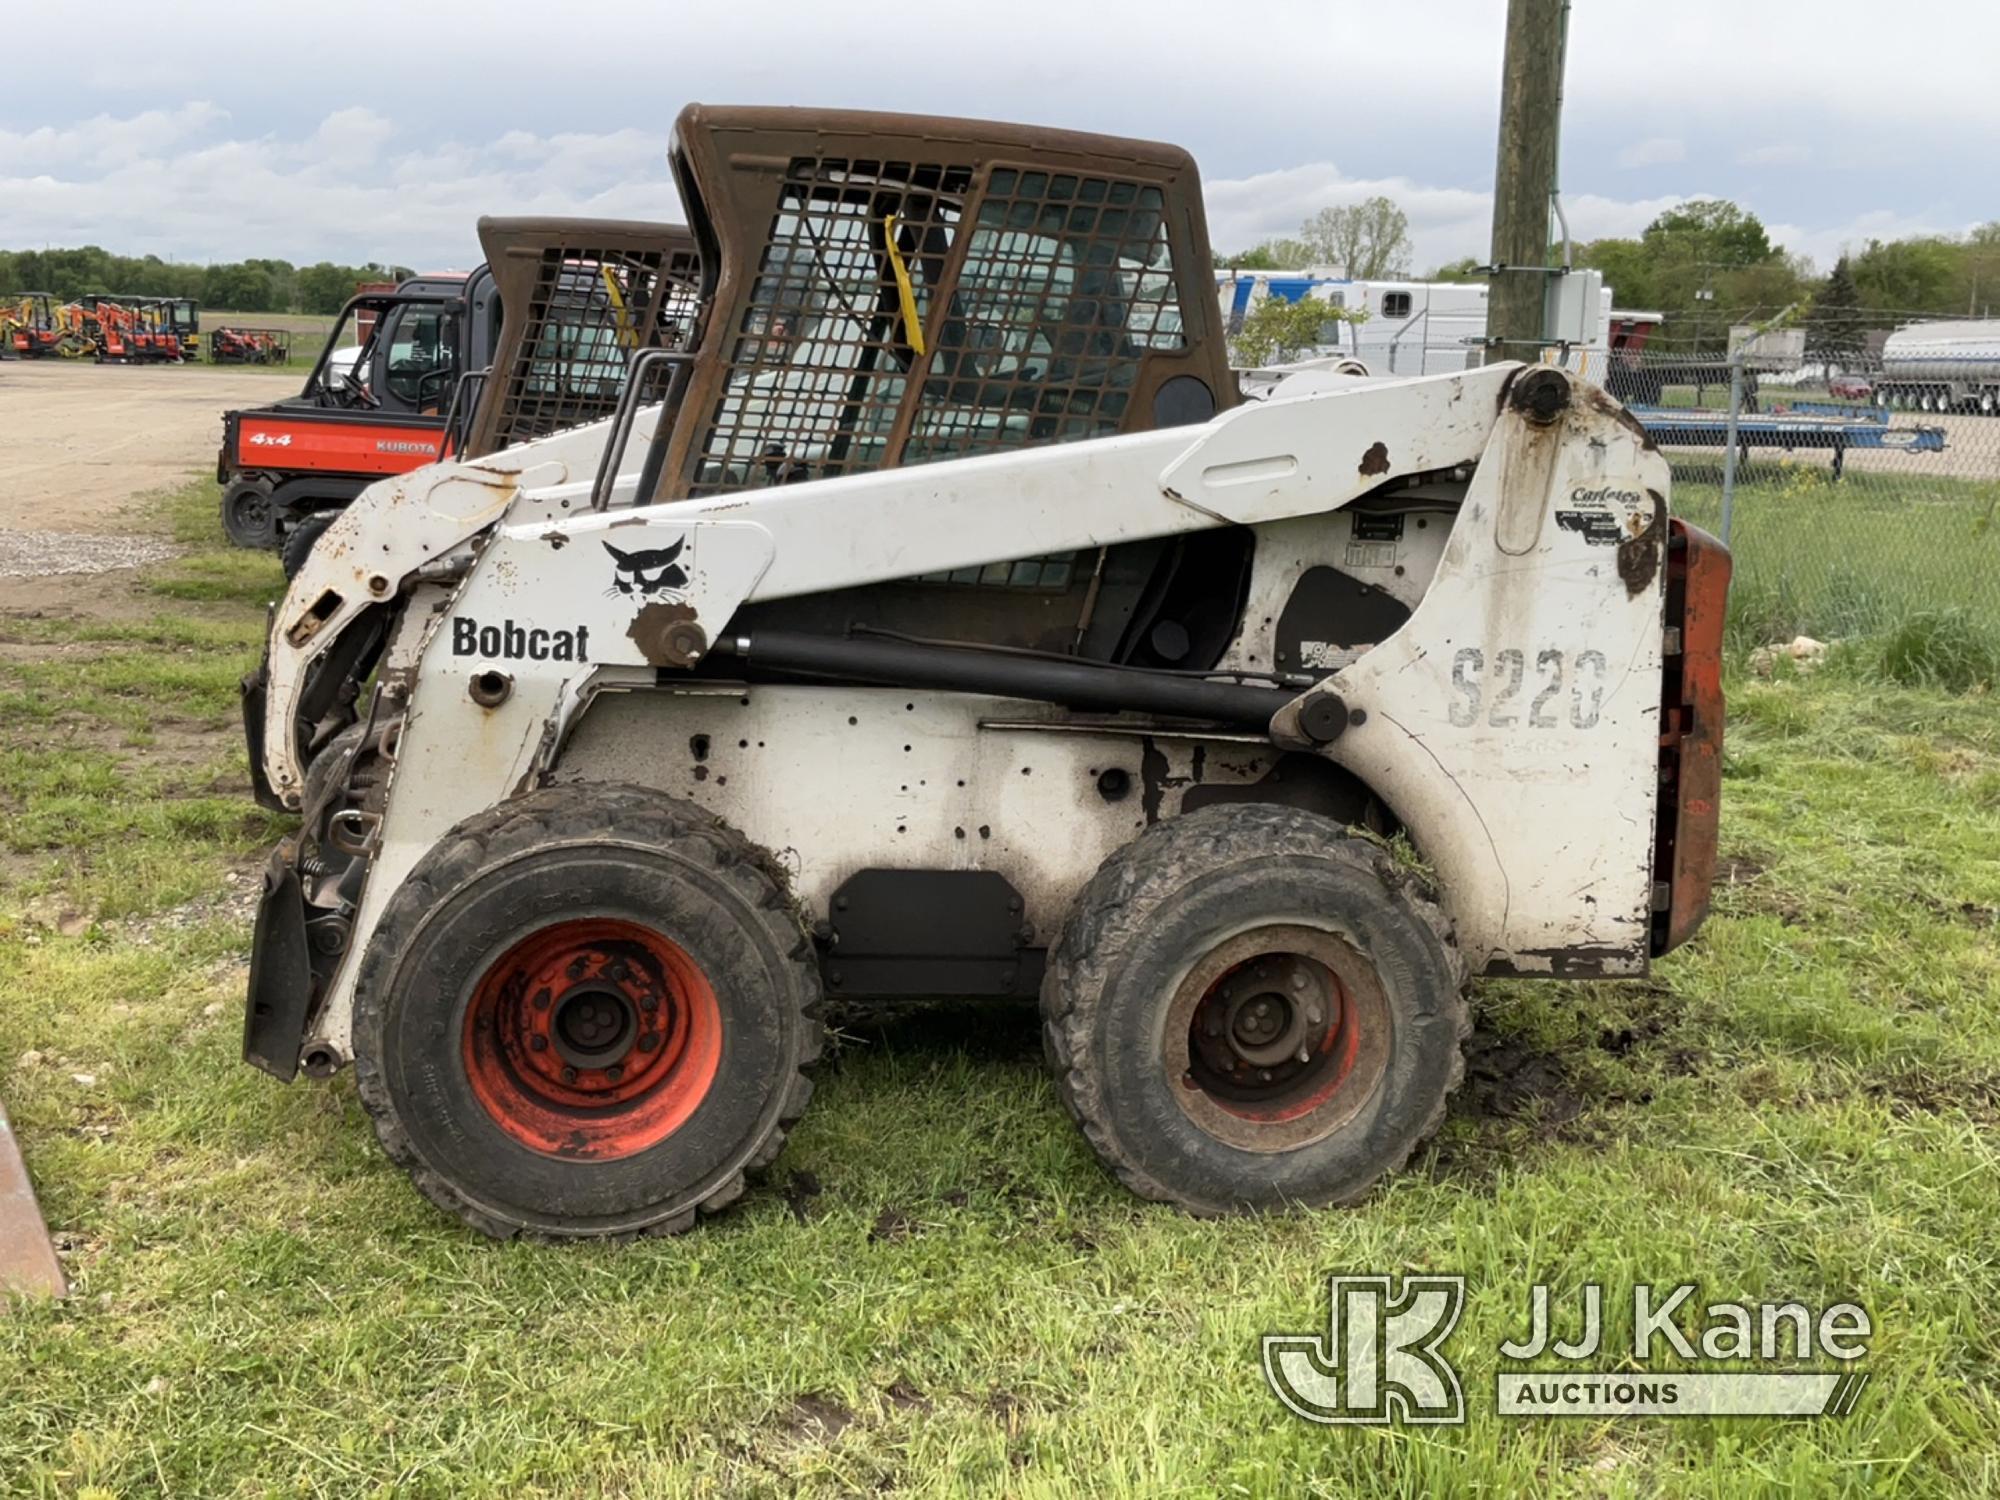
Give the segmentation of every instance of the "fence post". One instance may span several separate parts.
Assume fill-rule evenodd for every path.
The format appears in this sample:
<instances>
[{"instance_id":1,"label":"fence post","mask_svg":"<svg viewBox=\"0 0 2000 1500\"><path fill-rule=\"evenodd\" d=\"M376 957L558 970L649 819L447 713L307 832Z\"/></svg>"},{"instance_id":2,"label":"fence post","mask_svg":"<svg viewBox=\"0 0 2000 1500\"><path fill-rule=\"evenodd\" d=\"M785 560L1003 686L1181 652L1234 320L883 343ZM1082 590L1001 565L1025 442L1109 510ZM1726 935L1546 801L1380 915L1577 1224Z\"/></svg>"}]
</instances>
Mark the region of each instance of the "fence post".
<instances>
[{"instance_id":1,"label":"fence post","mask_svg":"<svg viewBox=\"0 0 2000 1500\"><path fill-rule=\"evenodd\" d=\"M1730 384L1720 515L1720 540L1726 548L1730 543L1734 493L1736 481L1739 445L1739 428L1743 391L1743 359L1749 340L1729 358Z\"/></svg>"}]
</instances>

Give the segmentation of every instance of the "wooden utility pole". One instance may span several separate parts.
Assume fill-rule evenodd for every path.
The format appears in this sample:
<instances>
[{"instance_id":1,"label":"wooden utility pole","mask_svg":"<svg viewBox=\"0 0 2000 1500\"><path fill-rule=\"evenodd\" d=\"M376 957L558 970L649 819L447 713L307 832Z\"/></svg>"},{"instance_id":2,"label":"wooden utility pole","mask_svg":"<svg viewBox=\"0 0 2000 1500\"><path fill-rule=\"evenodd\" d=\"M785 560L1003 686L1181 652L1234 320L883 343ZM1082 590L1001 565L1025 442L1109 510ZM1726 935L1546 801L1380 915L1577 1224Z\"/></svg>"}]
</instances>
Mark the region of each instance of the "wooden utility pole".
<instances>
[{"instance_id":1,"label":"wooden utility pole","mask_svg":"<svg viewBox=\"0 0 2000 1500\"><path fill-rule=\"evenodd\" d=\"M1491 273L1487 323L1487 361L1540 359L1545 331L1545 297L1549 278L1540 268L1549 266L1549 220L1558 164L1566 0L1509 0L1496 169L1490 263L1501 269Z\"/></svg>"}]
</instances>

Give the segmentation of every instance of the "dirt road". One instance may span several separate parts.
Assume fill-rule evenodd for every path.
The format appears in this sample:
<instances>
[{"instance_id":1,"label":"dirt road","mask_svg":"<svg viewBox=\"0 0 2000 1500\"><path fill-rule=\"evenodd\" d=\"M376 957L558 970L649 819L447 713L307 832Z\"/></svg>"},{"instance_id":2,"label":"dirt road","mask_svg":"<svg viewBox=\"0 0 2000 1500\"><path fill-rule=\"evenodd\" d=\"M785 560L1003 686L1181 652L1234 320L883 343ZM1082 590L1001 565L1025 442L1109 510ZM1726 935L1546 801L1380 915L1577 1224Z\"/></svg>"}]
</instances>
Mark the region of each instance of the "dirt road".
<instances>
[{"instance_id":1,"label":"dirt road","mask_svg":"<svg viewBox=\"0 0 2000 1500\"><path fill-rule=\"evenodd\" d=\"M170 366L98 365L92 362L8 360L0 363L0 434L7 447L8 483L0 488L0 530L113 533L136 530L131 502L150 492L182 484L193 473L212 468L221 436L221 414L227 408L261 403L293 393L294 383L286 376Z\"/></svg>"}]
</instances>

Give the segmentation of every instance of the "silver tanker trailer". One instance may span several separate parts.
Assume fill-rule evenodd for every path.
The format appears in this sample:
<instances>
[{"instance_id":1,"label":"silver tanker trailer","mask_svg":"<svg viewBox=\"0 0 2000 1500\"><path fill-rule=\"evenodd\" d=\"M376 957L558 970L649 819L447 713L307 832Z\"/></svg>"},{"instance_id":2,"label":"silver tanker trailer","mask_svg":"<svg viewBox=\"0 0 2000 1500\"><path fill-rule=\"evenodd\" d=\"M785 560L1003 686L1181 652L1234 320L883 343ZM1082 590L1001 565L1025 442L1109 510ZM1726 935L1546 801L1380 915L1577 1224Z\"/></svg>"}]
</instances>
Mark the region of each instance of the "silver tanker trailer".
<instances>
[{"instance_id":1,"label":"silver tanker trailer","mask_svg":"<svg viewBox=\"0 0 2000 1500\"><path fill-rule=\"evenodd\" d=\"M1890 334L1883 347L1881 372L1873 385L1873 399L1879 407L1941 412L1972 411L1991 416L2000 410L2000 320L1936 321L1911 324Z\"/></svg>"}]
</instances>

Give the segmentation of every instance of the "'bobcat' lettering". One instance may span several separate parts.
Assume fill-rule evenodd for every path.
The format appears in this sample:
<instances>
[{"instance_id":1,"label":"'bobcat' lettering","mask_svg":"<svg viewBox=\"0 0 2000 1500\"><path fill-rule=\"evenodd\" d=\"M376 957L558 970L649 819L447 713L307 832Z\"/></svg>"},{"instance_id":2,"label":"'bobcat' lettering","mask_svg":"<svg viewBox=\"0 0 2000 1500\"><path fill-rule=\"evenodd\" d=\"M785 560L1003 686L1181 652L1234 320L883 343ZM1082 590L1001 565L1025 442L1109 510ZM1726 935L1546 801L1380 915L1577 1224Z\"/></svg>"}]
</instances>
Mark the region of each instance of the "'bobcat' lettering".
<instances>
[{"instance_id":1,"label":"'bobcat' lettering","mask_svg":"<svg viewBox=\"0 0 2000 1500\"><path fill-rule=\"evenodd\" d=\"M588 625L579 625L571 629L530 627L524 628L509 618L498 625L481 625L468 617L454 616L452 620L452 652L454 656L493 659L513 659L587 662Z\"/></svg>"}]
</instances>

